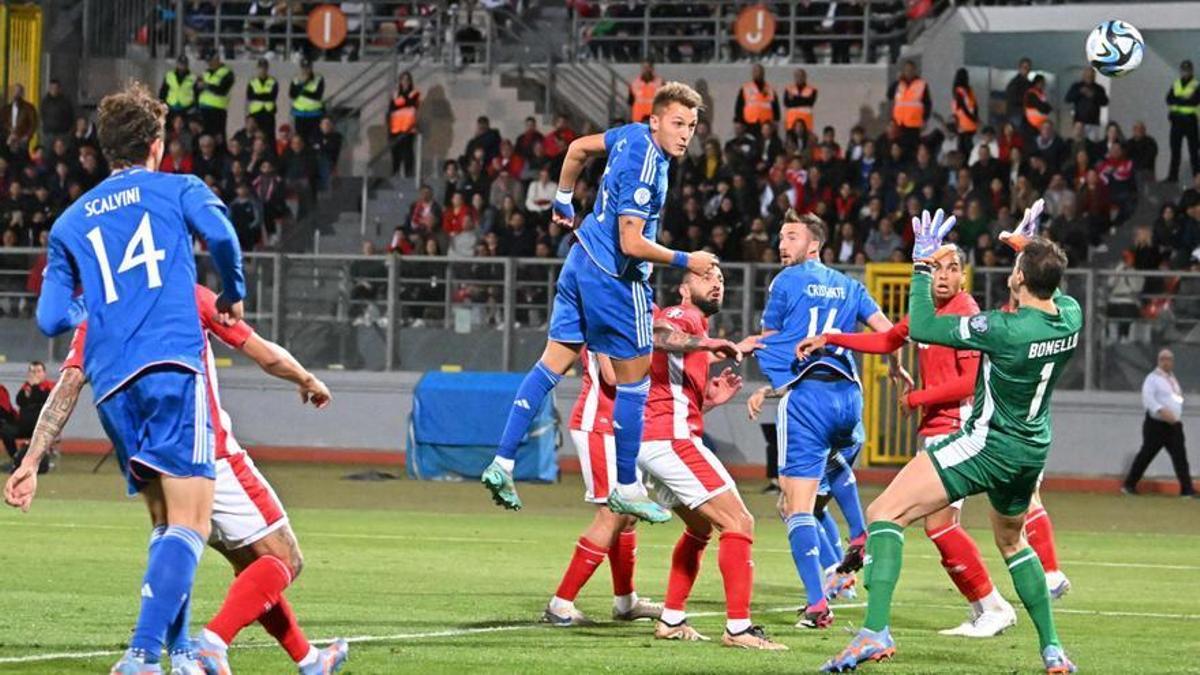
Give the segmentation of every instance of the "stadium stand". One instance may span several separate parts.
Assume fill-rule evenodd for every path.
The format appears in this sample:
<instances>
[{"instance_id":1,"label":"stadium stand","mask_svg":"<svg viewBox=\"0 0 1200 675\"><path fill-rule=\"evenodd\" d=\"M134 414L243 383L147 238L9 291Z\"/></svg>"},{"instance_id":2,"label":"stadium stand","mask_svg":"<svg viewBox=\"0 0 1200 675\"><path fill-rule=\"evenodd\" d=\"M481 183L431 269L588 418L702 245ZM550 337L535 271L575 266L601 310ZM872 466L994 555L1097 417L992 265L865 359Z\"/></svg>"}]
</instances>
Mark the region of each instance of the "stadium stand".
<instances>
[{"instance_id":1,"label":"stadium stand","mask_svg":"<svg viewBox=\"0 0 1200 675\"><path fill-rule=\"evenodd\" d=\"M348 38L337 49L319 50L306 38L306 3L89 3L88 50L99 57L189 56L199 78L206 50L217 48L236 74L225 144L203 132L203 120L183 114L173 120L164 170L196 173L227 201L252 262L256 314L285 339L295 331L330 331L320 358L361 368L423 367L443 357L419 355L450 330L496 327L505 339L503 366L523 362L521 331L545 323L557 263L571 246L571 236L549 223L546 206L569 140L632 114L631 65L647 60L665 70L716 59L734 80L752 84L749 55L728 35L738 4L730 2L433 4L391 0L344 4ZM1094 291L1094 306L1107 309L1080 385L1125 386L1131 381L1099 366L1103 343L1170 337L1183 340L1196 329L1197 282L1184 271L1200 268L1200 183L1160 184L1169 138L1149 132L1143 121L1166 117L1165 104L1148 101L1132 119L1106 114L1107 127L1099 127L1079 105L1078 86L1111 91L1111 84L1055 81L1040 104L1024 95L1006 110L1003 102L1017 71L971 72L961 92L937 78L926 82L933 106L907 99L908 85L876 93L869 119L812 120L801 95L810 82L817 96L838 87L838 69L870 66L885 83L897 79L899 50L946 16L950 3L775 3L779 27L769 49L754 59L768 64L760 92L771 92L778 110L764 118L747 116L744 84L725 87L739 99L714 98L686 159L674 168L662 240L680 248L712 250L728 263L733 309L717 329L741 333L753 327L774 262L774 238L785 208L814 212L829 221L834 235L821 256L834 264L854 266L903 258L911 242L910 216L926 208L946 208L960 217L959 241L977 268L1003 267L1008 259L994 236L1039 195L1049 203L1049 233L1069 250L1076 280ZM46 133L27 145L14 136L0 150L0 311L12 317L29 317L38 290L45 232L66 203L107 174L87 113L96 95L65 77L68 92L86 93L71 135ZM304 57L327 79L324 130L310 144L296 139L285 90ZM245 127L241 95L257 58L265 58L280 88L275 133ZM500 79L476 96L513 101L484 123L474 113L495 110L468 102L437 69ZM409 133L414 169L392 176L391 143ZM413 74L412 120L402 121L395 81L404 68ZM980 300L996 305L1004 288L999 273L978 273ZM599 166L592 166L577 185L578 208L591 209ZM916 104L920 131L909 133L900 108ZM453 118L454 133L435 138L434 119ZM977 118L959 112L970 90ZM552 37L521 50L531 32ZM792 71L816 61L806 83ZM602 80L591 100L580 93ZM660 276L660 294L670 292L669 279ZM97 30L106 21L125 31ZM59 21L84 19L62 11Z\"/></svg>"}]
</instances>

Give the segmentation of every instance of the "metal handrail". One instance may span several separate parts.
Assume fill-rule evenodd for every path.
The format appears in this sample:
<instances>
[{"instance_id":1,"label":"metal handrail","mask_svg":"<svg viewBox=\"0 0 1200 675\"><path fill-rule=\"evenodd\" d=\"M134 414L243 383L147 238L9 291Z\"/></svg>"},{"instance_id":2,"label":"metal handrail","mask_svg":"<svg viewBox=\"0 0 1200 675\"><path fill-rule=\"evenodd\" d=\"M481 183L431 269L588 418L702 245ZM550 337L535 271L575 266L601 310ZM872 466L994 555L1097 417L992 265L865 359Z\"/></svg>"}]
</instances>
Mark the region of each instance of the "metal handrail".
<instances>
[{"instance_id":1,"label":"metal handrail","mask_svg":"<svg viewBox=\"0 0 1200 675\"><path fill-rule=\"evenodd\" d=\"M413 308L436 308L431 328L450 327L454 307L482 309L484 324L504 330L506 348L501 361L511 366L515 315L541 326L551 309L561 259L455 258L440 256L245 253L249 316L268 325L271 338L286 344L295 331L283 330L295 320L346 325L352 309L373 305L380 313L386 304L388 348L396 346L399 318L414 319ZM1084 305L1083 352L1081 356L1084 389L1094 389L1116 355L1104 347L1112 341L1111 333L1122 326L1137 325L1145 335L1156 330L1164 342L1193 341L1200 330L1200 314L1172 312L1158 315L1124 316L1112 311L1125 295L1112 295L1109 281L1125 277L1145 279L1180 279L1186 284L1171 291L1138 292L1131 297L1139 308L1165 309L1168 303L1200 303L1200 272L1069 269L1063 286ZM748 334L757 330L769 283L780 268L776 265L724 262L727 310L713 323L717 330ZM982 307L999 306L1007 297L1007 268L976 268L974 289ZM28 268L0 268L0 301L5 312L18 306L30 313L35 296L23 290L5 290L28 277ZM679 276L676 270L660 270L651 281L658 298L671 297ZM24 256L28 265L45 250L34 248L0 249L0 256ZM377 290L371 299L352 298L351 290L360 282L372 283ZM354 269L357 262L373 262L377 268L363 273ZM861 277L864 268L836 266L849 274Z\"/></svg>"},{"instance_id":2,"label":"metal handrail","mask_svg":"<svg viewBox=\"0 0 1200 675\"><path fill-rule=\"evenodd\" d=\"M584 18L573 14L571 35L572 57L577 59L584 51L581 47L585 44L627 44L636 42L641 45L636 58L626 55L632 61L652 59L651 45L657 43L697 44L711 40L714 57L721 58L722 48L735 42L729 28L736 15L725 11L741 7L723 0L662 0L644 7L641 17L608 17ZM836 16L833 21L843 24L857 25L861 30L836 33L799 34L805 26L821 26L827 19L822 16L806 17L796 16L796 3L790 3L788 13L776 17L778 27L773 43L787 44L789 58L795 60L797 42L827 43L838 42L862 43L861 57L865 61L871 53L872 41L890 40L906 35L905 29L882 32L872 30L871 25L882 20L893 20L906 15L903 11L881 13L874 9L875 5L892 4L886 0L862 0L863 12L860 16ZM707 16L671 17L655 17L650 14L655 8L672 7L708 7L711 11ZM711 30L699 35L654 35L652 29L661 26L677 27L681 24L696 26L711 25ZM633 33L625 35L593 35L595 27L602 24L617 27L634 27ZM587 41L581 40L588 33Z\"/></svg>"}]
</instances>

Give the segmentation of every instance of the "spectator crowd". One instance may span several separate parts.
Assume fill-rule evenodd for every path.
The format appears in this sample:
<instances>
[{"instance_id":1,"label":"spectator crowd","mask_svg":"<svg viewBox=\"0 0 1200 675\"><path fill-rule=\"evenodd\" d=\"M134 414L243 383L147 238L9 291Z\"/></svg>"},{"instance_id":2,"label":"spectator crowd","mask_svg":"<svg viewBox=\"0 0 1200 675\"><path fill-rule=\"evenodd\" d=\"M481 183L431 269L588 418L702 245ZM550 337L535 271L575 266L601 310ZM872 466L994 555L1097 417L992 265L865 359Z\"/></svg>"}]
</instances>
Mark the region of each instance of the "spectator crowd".
<instances>
[{"instance_id":1,"label":"spectator crowd","mask_svg":"<svg viewBox=\"0 0 1200 675\"><path fill-rule=\"evenodd\" d=\"M1046 200L1045 232L1064 246L1076 266L1105 251L1112 234L1127 223L1139 204L1139 182L1153 181L1159 146L1139 120L1126 129L1115 121L1099 124L1108 95L1088 68L1060 102L1049 100L1043 79L1024 58L1006 91L1010 108L989 126L983 122L965 69L958 73L949 116L933 113L929 87L909 61L889 91L893 112L889 126L877 137L856 126L843 138L829 125L809 132L817 91L801 69L780 98L757 65L736 100L732 136L718 139L707 119L700 122L686 157L674 166L658 240L666 246L687 250L709 250L727 261L775 263L776 236L788 209L819 215L830 224L831 237L821 254L825 262L848 264L906 260L912 241L911 218L925 209L955 213L960 224L952 235L976 266L1006 265L1012 258L996 237L1040 197ZM577 134L565 116L559 116L551 129L540 129L533 117L507 138L484 117L460 157L445 162L440 177L426 184L395 232L389 250L400 254L472 256L564 257L574 239L549 220L562 155ZM1138 250L1137 269L1187 268L1200 241L1200 182L1163 210L1159 223L1144 228L1154 253ZM603 162L592 162L575 185L576 214L591 212ZM645 87L660 81L648 63L629 94L633 115L645 106ZM1060 131L1051 112L1060 103L1071 111L1071 123Z\"/></svg>"}]
</instances>

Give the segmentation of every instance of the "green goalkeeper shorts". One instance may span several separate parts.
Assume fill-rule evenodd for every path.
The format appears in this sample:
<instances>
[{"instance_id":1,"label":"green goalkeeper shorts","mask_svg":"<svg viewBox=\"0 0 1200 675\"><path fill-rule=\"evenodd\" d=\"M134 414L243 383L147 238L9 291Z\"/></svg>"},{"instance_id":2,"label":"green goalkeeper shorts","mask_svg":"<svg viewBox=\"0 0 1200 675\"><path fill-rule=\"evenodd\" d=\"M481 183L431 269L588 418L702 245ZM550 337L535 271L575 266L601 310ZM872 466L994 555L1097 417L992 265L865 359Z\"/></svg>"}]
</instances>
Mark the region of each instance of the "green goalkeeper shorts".
<instances>
[{"instance_id":1,"label":"green goalkeeper shorts","mask_svg":"<svg viewBox=\"0 0 1200 675\"><path fill-rule=\"evenodd\" d=\"M1045 454L1025 444L999 437L994 433L985 437L970 435L961 431L932 446L927 450L951 503L974 494L985 493L995 510L1004 516L1019 516L1028 509L1032 495L1036 492L1045 463Z\"/></svg>"}]
</instances>

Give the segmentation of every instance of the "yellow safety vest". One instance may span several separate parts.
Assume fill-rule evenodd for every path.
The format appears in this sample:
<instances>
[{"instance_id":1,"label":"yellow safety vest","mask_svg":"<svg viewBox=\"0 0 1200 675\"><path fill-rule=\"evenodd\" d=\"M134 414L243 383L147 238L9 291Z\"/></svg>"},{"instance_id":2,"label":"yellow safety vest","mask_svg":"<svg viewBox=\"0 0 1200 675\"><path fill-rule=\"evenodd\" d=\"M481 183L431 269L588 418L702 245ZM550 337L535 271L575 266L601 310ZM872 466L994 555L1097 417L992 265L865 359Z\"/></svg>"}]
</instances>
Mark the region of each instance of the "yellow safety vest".
<instances>
[{"instance_id":1,"label":"yellow safety vest","mask_svg":"<svg viewBox=\"0 0 1200 675\"><path fill-rule=\"evenodd\" d=\"M192 107L195 102L195 90L196 78L194 74L190 72L180 82L177 71L172 70L167 73L165 80L167 91L165 102L171 110L185 110Z\"/></svg>"},{"instance_id":2,"label":"yellow safety vest","mask_svg":"<svg viewBox=\"0 0 1200 675\"><path fill-rule=\"evenodd\" d=\"M226 110L228 109L230 98L228 94L220 95L213 93L212 88L220 84L224 77L230 73L230 69L226 65L222 65L215 71L209 70L204 73L203 78L206 85L205 89L201 91L199 99L199 104L204 107Z\"/></svg>"},{"instance_id":3,"label":"yellow safety vest","mask_svg":"<svg viewBox=\"0 0 1200 675\"><path fill-rule=\"evenodd\" d=\"M301 95L295 98L292 105L294 111L304 113L319 113L323 111L323 102L319 99L315 98L315 94L322 80L321 76L315 74L313 79L309 80L304 86L301 91Z\"/></svg>"},{"instance_id":4,"label":"yellow safety vest","mask_svg":"<svg viewBox=\"0 0 1200 675\"><path fill-rule=\"evenodd\" d=\"M1173 85L1173 92L1176 97L1185 98L1189 98L1193 95L1200 84L1200 80L1193 78L1185 85L1178 78ZM1196 115L1200 110L1197 106L1175 105L1170 105L1168 108L1170 114L1177 115Z\"/></svg>"},{"instance_id":5,"label":"yellow safety vest","mask_svg":"<svg viewBox=\"0 0 1200 675\"><path fill-rule=\"evenodd\" d=\"M248 112L252 115L264 112L273 114L276 110L276 104L274 98L271 96L276 84L275 78L269 76L265 80L253 79L249 83L253 98L249 101L248 108Z\"/></svg>"}]
</instances>

